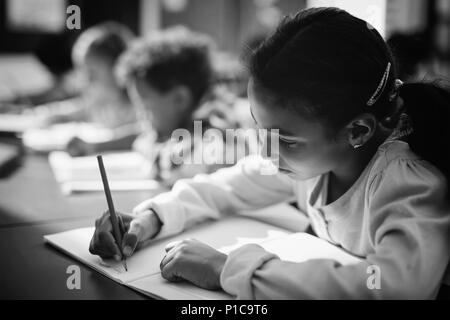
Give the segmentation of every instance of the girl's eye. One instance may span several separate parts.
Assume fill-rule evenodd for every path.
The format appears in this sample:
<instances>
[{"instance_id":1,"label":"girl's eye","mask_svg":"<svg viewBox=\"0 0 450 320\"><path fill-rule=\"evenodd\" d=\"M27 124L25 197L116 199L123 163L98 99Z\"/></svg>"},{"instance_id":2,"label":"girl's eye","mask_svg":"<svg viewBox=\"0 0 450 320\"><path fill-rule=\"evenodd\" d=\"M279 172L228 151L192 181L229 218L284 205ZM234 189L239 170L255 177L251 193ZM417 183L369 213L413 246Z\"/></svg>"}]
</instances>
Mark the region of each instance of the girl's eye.
<instances>
[{"instance_id":1,"label":"girl's eye","mask_svg":"<svg viewBox=\"0 0 450 320\"><path fill-rule=\"evenodd\" d=\"M298 147L299 145L300 144L296 141L285 140L280 138L279 140L282 145L289 149L294 149Z\"/></svg>"}]
</instances>

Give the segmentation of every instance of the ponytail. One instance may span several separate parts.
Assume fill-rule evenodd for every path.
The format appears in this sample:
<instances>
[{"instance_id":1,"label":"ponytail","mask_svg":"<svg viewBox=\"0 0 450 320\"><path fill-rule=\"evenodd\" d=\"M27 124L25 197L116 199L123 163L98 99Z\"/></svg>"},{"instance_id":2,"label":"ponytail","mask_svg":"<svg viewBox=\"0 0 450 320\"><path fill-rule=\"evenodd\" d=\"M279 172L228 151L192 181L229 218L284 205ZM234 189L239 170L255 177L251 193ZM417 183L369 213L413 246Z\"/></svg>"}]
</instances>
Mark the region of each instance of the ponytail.
<instances>
[{"instance_id":1,"label":"ponytail","mask_svg":"<svg viewBox=\"0 0 450 320\"><path fill-rule=\"evenodd\" d=\"M446 178L448 183L450 182L450 101L450 92L439 85L435 83L412 83L403 85L400 89L399 95L404 101L404 105L407 113L411 119L413 128L412 134L408 136L408 142L412 151L435 166L443 173Z\"/></svg>"}]
</instances>

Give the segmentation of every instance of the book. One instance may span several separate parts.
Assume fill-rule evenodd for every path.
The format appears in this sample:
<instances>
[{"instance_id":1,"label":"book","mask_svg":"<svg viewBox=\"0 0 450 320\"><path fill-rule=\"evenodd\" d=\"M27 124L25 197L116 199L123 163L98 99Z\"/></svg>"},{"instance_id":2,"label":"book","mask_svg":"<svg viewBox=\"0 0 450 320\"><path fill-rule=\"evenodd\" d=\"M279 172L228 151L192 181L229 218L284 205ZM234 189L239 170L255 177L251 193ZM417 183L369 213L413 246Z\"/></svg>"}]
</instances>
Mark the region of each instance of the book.
<instances>
[{"instance_id":1,"label":"book","mask_svg":"<svg viewBox=\"0 0 450 320\"><path fill-rule=\"evenodd\" d=\"M226 254L246 244L258 244L268 251L278 255L282 260L300 263L312 259L332 259L344 265L360 262L360 259L325 241L306 233L298 233L263 222L248 217L252 215L248 212L246 216L236 215L225 217L221 220L204 223L173 237L156 240L138 251L131 257L127 259L128 273L124 270L122 264L113 260L103 260L99 257L89 253L89 244L95 228L82 228L45 236L44 238L46 242L85 264L108 277L120 283L151 297L161 299L223 299L234 299L224 291L212 291L203 289L186 282L180 282L172 283L162 278L159 265L165 254L164 248L168 243L188 238L194 238L207 244ZM274 215L285 210L294 210L289 206L281 204L269 208ZM256 210L253 215L259 215Z\"/></svg>"},{"instance_id":2,"label":"book","mask_svg":"<svg viewBox=\"0 0 450 320\"><path fill-rule=\"evenodd\" d=\"M57 150L64 150L72 139L76 137L90 143L99 143L108 141L112 139L114 135L113 130L94 123L80 122L70 122L68 123L54 124L44 128L33 128L24 132L22 137L24 145L32 150L45 153Z\"/></svg>"},{"instance_id":3,"label":"book","mask_svg":"<svg viewBox=\"0 0 450 320\"><path fill-rule=\"evenodd\" d=\"M95 156L71 157L67 152L61 151L56 151L49 154L49 162L56 180L60 183L63 194L68 194L80 192L86 192L103 191L103 187ZM107 168L111 191L120 191L153 190L160 188L160 183L155 180L148 178L150 167L150 163L140 154L136 152L119 152L115 153L106 153L104 156L105 165Z\"/></svg>"}]
</instances>

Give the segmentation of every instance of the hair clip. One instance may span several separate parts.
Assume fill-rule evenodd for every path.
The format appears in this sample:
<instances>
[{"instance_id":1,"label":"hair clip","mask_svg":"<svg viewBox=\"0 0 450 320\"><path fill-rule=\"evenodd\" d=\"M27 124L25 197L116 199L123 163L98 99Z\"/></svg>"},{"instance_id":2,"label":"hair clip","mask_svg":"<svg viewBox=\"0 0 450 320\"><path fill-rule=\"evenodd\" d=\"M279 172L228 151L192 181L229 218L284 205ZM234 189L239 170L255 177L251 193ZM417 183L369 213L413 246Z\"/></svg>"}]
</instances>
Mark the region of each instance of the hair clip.
<instances>
[{"instance_id":1,"label":"hair clip","mask_svg":"<svg viewBox=\"0 0 450 320\"><path fill-rule=\"evenodd\" d=\"M391 64L389 61L388 64L381 80L376 90L369 100L367 101L366 105L369 106L373 106L377 101L383 92L386 86L390 71L391 65Z\"/></svg>"}]
</instances>

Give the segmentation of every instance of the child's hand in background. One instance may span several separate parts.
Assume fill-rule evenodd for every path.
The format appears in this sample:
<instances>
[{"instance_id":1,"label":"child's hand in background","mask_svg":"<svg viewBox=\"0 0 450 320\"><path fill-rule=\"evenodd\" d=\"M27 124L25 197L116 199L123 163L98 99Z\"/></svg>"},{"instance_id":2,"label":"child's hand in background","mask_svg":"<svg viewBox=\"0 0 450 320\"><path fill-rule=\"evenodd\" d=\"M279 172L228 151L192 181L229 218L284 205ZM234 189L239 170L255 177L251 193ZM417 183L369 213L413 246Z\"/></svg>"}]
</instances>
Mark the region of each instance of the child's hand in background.
<instances>
[{"instance_id":1,"label":"child's hand in background","mask_svg":"<svg viewBox=\"0 0 450 320\"><path fill-rule=\"evenodd\" d=\"M66 147L67 152L73 157L83 156L95 153L96 150L94 145L85 141L80 138L76 137L73 137L68 143Z\"/></svg>"},{"instance_id":2,"label":"child's hand in background","mask_svg":"<svg viewBox=\"0 0 450 320\"><path fill-rule=\"evenodd\" d=\"M122 252L127 257L131 256L137 248L143 244L143 242L148 240L155 236L159 231L161 227L161 222L155 213L151 210L147 210L138 215L134 215L117 212L116 213L119 217L123 235L122 246ZM101 218L96 220L95 225L96 229L90 243L89 251L93 254L98 255L102 258L113 258L118 261L120 261L122 257L118 246L113 236L113 231L110 219L109 211L105 211Z\"/></svg>"},{"instance_id":3,"label":"child's hand in background","mask_svg":"<svg viewBox=\"0 0 450 320\"><path fill-rule=\"evenodd\" d=\"M191 239L175 243L169 244L166 248L167 253L161 262L160 267L162 276L169 281L176 281L185 280L190 282L197 286L211 290L216 290L221 288L220 281L220 276L226 260L228 256L207 245L196 240Z\"/></svg>"}]
</instances>

